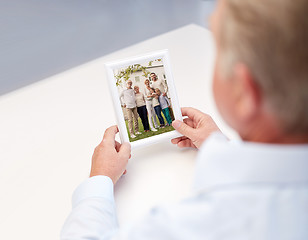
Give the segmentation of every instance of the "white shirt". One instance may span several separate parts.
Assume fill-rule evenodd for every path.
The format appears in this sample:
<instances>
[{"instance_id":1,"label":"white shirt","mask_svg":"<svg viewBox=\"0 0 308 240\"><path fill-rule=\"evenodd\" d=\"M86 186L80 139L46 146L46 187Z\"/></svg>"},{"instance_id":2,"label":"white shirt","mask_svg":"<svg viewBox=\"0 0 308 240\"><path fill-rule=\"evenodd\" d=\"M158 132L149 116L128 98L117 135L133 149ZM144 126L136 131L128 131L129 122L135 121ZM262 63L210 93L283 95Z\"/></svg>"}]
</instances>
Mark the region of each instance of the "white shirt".
<instances>
[{"instance_id":1,"label":"white shirt","mask_svg":"<svg viewBox=\"0 0 308 240\"><path fill-rule=\"evenodd\" d=\"M154 97L153 96L152 102L154 107L157 106L161 105L160 104L158 98Z\"/></svg>"},{"instance_id":2,"label":"white shirt","mask_svg":"<svg viewBox=\"0 0 308 240\"><path fill-rule=\"evenodd\" d=\"M135 93L136 105L138 107L144 106L146 105L145 100L144 94L140 92L139 93Z\"/></svg>"},{"instance_id":3,"label":"white shirt","mask_svg":"<svg viewBox=\"0 0 308 240\"><path fill-rule=\"evenodd\" d=\"M168 87L164 80L158 79L155 81L153 81L151 87L155 89L158 88L161 92L162 93L167 93L168 91Z\"/></svg>"},{"instance_id":4,"label":"white shirt","mask_svg":"<svg viewBox=\"0 0 308 240\"><path fill-rule=\"evenodd\" d=\"M145 86L144 94L146 98L146 101L152 101L152 97L147 97L150 95L151 95L150 89L149 91Z\"/></svg>"},{"instance_id":5,"label":"white shirt","mask_svg":"<svg viewBox=\"0 0 308 240\"><path fill-rule=\"evenodd\" d=\"M161 94L158 99L161 107L163 109L168 108L170 106L170 102L168 98L165 96L162 95L164 94Z\"/></svg>"},{"instance_id":6,"label":"white shirt","mask_svg":"<svg viewBox=\"0 0 308 240\"><path fill-rule=\"evenodd\" d=\"M136 106L136 104L135 93L133 89L125 89L125 91L124 89L120 95L120 100L122 105L126 104L126 108L135 108Z\"/></svg>"},{"instance_id":7,"label":"white shirt","mask_svg":"<svg viewBox=\"0 0 308 240\"><path fill-rule=\"evenodd\" d=\"M222 240L226 239L247 240L308 240L308 145L277 145L240 142L228 142L222 134L213 134L203 145L197 158L194 193L192 197L177 204L155 208L140 222L129 228L120 229L117 223L113 194L113 184L109 177L97 176L88 179L77 188L73 196L73 209L64 226L61 233L61 239L66 240L93 239L132 239L136 240L167 239L196 239Z\"/></svg>"}]
</instances>

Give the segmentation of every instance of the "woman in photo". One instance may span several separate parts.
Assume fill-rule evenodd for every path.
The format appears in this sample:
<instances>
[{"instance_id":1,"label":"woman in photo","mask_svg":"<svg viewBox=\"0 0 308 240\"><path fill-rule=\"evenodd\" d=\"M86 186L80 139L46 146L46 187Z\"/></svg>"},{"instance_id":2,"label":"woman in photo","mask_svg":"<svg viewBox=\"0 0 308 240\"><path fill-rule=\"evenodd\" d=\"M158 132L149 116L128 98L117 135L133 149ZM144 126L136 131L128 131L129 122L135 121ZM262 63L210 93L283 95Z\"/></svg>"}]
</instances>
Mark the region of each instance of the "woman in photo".
<instances>
[{"instance_id":1,"label":"woman in photo","mask_svg":"<svg viewBox=\"0 0 308 240\"><path fill-rule=\"evenodd\" d=\"M156 116L153 105L153 99L150 89L151 89L150 84L150 83L149 79L146 79L144 83L145 83L145 94L146 98L145 99L146 103L146 107L148 114L148 120L150 127L151 131L157 131L156 128L158 128L157 119L156 121ZM154 125L153 127L153 123L154 122ZM152 120L153 118L153 122L152 122Z\"/></svg>"},{"instance_id":2,"label":"woman in photo","mask_svg":"<svg viewBox=\"0 0 308 240\"><path fill-rule=\"evenodd\" d=\"M144 129L145 132L149 132L150 131L149 126L148 117L145 100L144 94L139 91L139 87L137 86L134 87L136 103L137 107L137 111L141 119Z\"/></svg>"},{"instance_id":3,"label":"woman in photo","mask_svg":"<svg viewBox=\"0 0 308 240\"><path fill-rule=\"evenodd\" d=\"M162 110L159 102L159 97L155 92L154 88L152 88L150 89L153 99L153 104L155 112L158 118L160 123L160 127L163 128L165 127L165 122L161 114Z\"/></svg>"}]
</instances>

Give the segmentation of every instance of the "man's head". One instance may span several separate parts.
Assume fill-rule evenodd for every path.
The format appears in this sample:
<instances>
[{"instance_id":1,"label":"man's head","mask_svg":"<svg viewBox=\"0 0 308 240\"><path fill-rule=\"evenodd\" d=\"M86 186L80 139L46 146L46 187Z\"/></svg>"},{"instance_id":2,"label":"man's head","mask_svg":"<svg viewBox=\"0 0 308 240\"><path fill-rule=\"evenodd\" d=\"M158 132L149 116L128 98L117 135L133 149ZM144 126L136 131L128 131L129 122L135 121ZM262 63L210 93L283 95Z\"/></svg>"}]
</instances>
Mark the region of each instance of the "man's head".
<instances>
[{"instance_id":1,"label":"man's head","mask_svg":"<svg viewBox=\"0 0 308 240\"><path fill-rule=\"evenodd\" d=\"M217 54L213 86L216 103L222 115L228 123L238 131L243 138L251 138L250 134L257 135L257 128L261 133L263 128L272 130L266 134L287 135L308 135L308 41L308 0L293 1L289 0L220 0L216 12L212 15L211 26L214 34L217 47Z\"/></svg>"},{"instance_id":2,"label":"man's head","mask_svg":"<svg viewBox=\"0 0 308 240\"><path fill-rule=\"evenodd\" d=\"M157 81L157 76L153 71L150 75L152 80L155 81Z\"/></svg>"},{"instance_id":3,"label":"man's head","mask_svg":"<svg viewBox=\"0 0 308 240\"><path fill-rule=\"evenodd\" d=\"M127 80L126 84L127 82L127 88L130 88L128 89L132 88L132 81L131 80Z\"/></svg>"}]
</instances>

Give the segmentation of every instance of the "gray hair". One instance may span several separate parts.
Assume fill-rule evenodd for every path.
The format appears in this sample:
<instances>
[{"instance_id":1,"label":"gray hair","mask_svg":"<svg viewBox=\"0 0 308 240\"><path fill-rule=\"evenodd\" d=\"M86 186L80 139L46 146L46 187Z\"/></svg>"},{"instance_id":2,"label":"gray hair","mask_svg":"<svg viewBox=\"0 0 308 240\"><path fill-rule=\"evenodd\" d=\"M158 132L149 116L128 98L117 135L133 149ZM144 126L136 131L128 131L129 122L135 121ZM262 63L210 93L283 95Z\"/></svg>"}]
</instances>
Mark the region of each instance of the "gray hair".
<instances>
[{"instance_id":1,"label":"gray hair","mask_svg":"<svg viewBox=\"0 0 308 240\"><path fill-rule=\"evenodd\" d=\"M269 110L273 112L280 121L281 126L285 133L293 134L308 133L308 0L302 0L292 1L290 0L224 0L226 4L225 13L221 23L220 32L222 61L221 68L225 74L229 74L232 67L236 62L241 62L246 64L250 69L257 84L260 88L265 99L265 103Z\"/></svg>"}]
</instances>

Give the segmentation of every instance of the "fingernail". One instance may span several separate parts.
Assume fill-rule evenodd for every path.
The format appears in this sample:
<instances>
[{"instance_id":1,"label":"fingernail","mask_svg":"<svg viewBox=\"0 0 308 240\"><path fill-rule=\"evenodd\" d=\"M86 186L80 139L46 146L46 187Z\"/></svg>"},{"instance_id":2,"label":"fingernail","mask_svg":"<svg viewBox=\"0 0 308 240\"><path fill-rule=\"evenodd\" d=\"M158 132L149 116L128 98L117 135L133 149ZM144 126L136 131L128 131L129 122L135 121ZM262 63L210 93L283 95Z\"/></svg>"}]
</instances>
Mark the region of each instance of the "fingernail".
<instances>
[{"instance_id":1,"label":"fingernail","mask_svg":"<svg viewBox=\"0 0 308 240\"><path fill-rule=\"evenodd\" d=\"M180 127L181 123L182 122L178 120L174 120L176 121L173 121L172 126L176 129Z\"/></svg>"}]
</instances>

